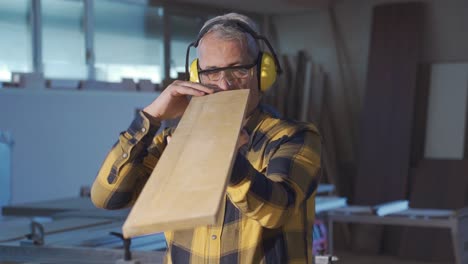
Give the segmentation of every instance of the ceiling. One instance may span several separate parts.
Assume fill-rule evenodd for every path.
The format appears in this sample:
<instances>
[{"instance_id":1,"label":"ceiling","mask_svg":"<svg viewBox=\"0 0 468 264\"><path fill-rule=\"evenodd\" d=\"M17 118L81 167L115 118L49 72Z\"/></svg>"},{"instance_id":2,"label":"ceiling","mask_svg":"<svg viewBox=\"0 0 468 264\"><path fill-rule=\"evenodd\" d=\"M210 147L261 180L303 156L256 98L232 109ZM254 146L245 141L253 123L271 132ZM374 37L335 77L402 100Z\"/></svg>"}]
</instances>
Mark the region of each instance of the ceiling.
<instances>
[{"instance_id":1,"label":"ceiling","mask_svg":"<svg viewBox=\"0 0 468 264\"><path fill-rule=\"evenodd\" d=\"M234 0L172 0L171 4L189 4L226 9L232 9L230 10L268 14L287 14L300 13L306 11L323 8L329 5L332 0L238 0L232 1Z\"/></svg>"}]
</instances>

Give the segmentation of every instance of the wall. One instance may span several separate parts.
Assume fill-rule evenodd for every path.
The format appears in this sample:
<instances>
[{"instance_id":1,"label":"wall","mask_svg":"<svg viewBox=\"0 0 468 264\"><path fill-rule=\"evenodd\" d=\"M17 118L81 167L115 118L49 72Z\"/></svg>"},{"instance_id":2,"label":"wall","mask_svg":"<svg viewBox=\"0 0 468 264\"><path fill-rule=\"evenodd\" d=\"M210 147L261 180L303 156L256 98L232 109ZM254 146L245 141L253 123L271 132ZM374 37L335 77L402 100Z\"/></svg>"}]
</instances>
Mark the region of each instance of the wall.
<instances>
[{"instance_id":1,"label":"wall","mask_svg":"<svg viewBox=\"0 0 468 264\"><path fill-rule=\"evenodd\" d=\"M83 185L91 185L106 154L117 138L120 132L126 129L133 119L136 108L142 108L151 102L158 94L155 93L89 91L72 91L21 89L0 89L0 130L9 131L12 135L14 142L12 153L12 180L11 199L12 203L19 203L75 196L79 196L79 188Z\"/></svg>"},{"instance_id":2,"label":"wall","mask_svg":"<svg viewBox=\"0 0 468 264\"><path fill-rule=\"evenodd\" d=\"M355 150L352 143L356 141L350 132L358 126L360 108L365 89L371 25L372 19L372 8L378 4L394 2L406 2L408 1L376 0L364 0L354 1L340 0L335 3L334 8L338 23L339 30L344 41L340 43L335 41L328 11L324 9L291 15L277 15L273 18L279 34L279 48L282 53L292 54L301 49L308 51L314 61L323 65L331 80L331 93L333 97L333 112L338 135L338 149L341 161L353 161ZM468 62L468 34L466 34L466 26L468 22L468 1L460 0L439 1L435 0L423 0L427 7L426 12L425 31L423 35L422 62L433 63ZM344 47L349 60L349 69L345 72L351 77L343 81L340 77L336 53L336 46ZM346 104L346 98L352 98L350 109ZM348 114L354 112L358 114L354 116ZM351 117L353 122L348 122Z\"/></svg>"},{"instance_id":3,"label":"wall","mask_svg":"<svg viewBox=\"0 0 468 264\"><path fill-rule=\"evenodd\" d=\"M10 195L11 187L11 172L10 174L11 168L11 143L10 135L0 130L0 207L6 205L10 203L11 193Z\"/></svg>"},{"instance_id":4,"label":"wall","mask_svg":"<svg viewBox=\"0 0 468 264\"><path fill-rule=\"evenodd\" d=\"M465 138L467 101L468 85L468 63L446 63L442 64L432 64L428 108L428 117L426 131L425 157L430 158L436 158L463 159L465 152Z\"/></svg>"}]
</instances>

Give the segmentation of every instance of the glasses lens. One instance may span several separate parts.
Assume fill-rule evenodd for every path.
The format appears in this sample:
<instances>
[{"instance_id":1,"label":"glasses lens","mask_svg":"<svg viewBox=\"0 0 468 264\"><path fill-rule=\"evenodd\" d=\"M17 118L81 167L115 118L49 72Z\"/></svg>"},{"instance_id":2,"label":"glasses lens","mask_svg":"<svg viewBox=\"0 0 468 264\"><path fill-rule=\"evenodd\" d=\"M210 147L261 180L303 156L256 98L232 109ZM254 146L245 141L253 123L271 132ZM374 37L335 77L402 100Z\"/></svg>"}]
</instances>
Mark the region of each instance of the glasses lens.
<instances>
[{"instance_id":1,"label":"glasses lens","mask_svg":"<svg viewBox=\"0 0 468 264\"><path fill-rule=\"evenodd\" d=\"M205 78L211 81L219 81L222 77L223 76L222 72L224 72L224 78L228 78L243 79L248 77L250 72L250 71L255 64L250 65L240 66L235 66L231 68L222 68L218 70L217 69L199 73L204 80Z\"/></svg>"},{"instance_id":2,"label":"glasses lens","mask_svg":"<svg viewBox=\"0 0 468 264\"><path fill-rule=\"evenodd\" d=\"M249 69L242 68L240 69L233 69L231 72L232 76L234 76L236 78L244 78L248 77L249 73Z\"/></svg>"},{"instance_id":3,"label":"glasses lens","mask_svg":"<svg viewBox=\"0 0 468 264\"><path fill-rule=\"evenodd\" d=\"M208 78L209 80L214 81L218 81L221 77L221 71L215 71L206 73L205 74Z\"/></svg>"}]
</instances>

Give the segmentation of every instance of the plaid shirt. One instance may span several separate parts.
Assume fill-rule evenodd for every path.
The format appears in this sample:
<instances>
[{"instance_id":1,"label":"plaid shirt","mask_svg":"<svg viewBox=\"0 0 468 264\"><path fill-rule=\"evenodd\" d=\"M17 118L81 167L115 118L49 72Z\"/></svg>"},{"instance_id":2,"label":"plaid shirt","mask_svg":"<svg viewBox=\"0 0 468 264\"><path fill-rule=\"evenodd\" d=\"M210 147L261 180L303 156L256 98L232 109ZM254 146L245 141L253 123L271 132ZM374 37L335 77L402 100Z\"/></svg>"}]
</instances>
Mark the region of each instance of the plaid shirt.
<instances>
[{"instance_id":1,"label":"plaid shirt","mask_svg":"<svg viewBox=\"0 0 468 264\"><path fill-rule=\"evenodd\" d=\"M316 128L311 124L277 119L258 108L245 126L250 138L248 143L236 158L225 198L217 224L199 227L189 230L172 231L164 232L168 247L164 263L312 263L312 232L315 213L314 200L320 166L321 139ZM91 195L96 206L108 209L115 209L132 206L167 144L166 138L172 133L174 129L166 129L155 136L160 127L160 123L141 111L127 131L121 133L119 139L106 158L93 185Z\"/></svg>"}]
</instances>

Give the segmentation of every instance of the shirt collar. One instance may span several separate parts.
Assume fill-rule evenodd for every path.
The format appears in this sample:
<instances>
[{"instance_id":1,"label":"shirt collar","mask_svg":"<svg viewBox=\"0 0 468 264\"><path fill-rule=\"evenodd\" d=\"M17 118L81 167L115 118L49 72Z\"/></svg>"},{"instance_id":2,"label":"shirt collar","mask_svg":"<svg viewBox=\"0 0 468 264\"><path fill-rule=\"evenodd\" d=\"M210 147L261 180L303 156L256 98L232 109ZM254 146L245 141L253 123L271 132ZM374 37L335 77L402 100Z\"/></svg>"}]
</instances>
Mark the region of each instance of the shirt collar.
<instances>
[{"instance_id":1,"label":"shirt collar","mask_svg":"<svg viewBox=\"0 0 468 264\"><path fill-rule=\"evenodd\" d=\"M253 112L248 118L248 120L245 126L244 127L244 128L250 136L254 130L258 125L261 120L261 108L260 106L261 105L257 106Z\"/></svg>"}]
</instances>

